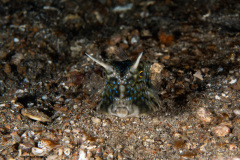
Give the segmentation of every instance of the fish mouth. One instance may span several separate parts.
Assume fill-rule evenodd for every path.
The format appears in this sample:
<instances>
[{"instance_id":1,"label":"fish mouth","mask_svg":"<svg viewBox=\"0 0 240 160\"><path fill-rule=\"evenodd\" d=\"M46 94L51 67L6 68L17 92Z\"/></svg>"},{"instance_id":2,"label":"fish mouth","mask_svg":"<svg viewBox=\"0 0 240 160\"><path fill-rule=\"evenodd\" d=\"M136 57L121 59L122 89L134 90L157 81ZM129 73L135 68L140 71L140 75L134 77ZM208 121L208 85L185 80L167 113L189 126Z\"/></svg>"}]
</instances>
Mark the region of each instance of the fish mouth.
<instances>
[{"instance_id":1,"label":"fish mouth","mask_svg":"<svg viewBox=\"0 0 240 160\"><path fill-rule=\"evenodd\" d=\"M109 101L109 99L106 100L106 98L104 99L98 104L97 109L97 110L105 115L111 115L123 118L126 117L136 117L145 116L153 112L157 111L160 107L161 106L160 99L149 91L147 91L148 95L148 97L144 97L144 100L141 99L143 98L137 98L139 99L133 101L131 97L123 98L118 97L114 97L113 101Z\"/></svg>"},{"instance_id":2,"label":"fish mouth","mask_svg":"<svg viewBox=\"0 0 240 160\"><path fill-rule=\"evenodd\" d=\"M108 110L108 114L113 115L120 117L138 117L139 115L139 110L137 106L133 104L132 105L132 100L129 98L119 99L121 98L115 98L115 99L112 105L110 106L109 106Z\"/></svg>"}]
</instances>

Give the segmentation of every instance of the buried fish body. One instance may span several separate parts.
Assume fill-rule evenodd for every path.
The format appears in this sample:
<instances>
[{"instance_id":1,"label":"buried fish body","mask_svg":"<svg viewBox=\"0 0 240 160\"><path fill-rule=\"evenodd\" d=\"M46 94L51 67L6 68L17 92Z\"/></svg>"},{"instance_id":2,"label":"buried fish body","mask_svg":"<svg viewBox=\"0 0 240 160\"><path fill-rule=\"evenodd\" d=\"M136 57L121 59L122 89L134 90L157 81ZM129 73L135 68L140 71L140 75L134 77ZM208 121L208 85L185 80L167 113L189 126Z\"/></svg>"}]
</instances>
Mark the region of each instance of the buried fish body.
<instances>
[{"instance_id":1,"label":"buried fish body","mask_svg":"<svg viewBox=\"0 0 240 160\"><path fill-rule=\"evenodd\" d=\"M147 62L140 62L141 56L142 58L142 53L140 54L135 62L129 60L123 61L114 61L108 64L102 62L92 57L86 53L88 57L103 67L104 67L105 71L106 84L105 89L103 93L103 97L97 107L97 111L101 112L104 114L114 115L120 117L136 117L148 114L157 110L160 106L160 101L158 95L151 89L150 70L151 64Z\"/></svg>"}]
</instances>

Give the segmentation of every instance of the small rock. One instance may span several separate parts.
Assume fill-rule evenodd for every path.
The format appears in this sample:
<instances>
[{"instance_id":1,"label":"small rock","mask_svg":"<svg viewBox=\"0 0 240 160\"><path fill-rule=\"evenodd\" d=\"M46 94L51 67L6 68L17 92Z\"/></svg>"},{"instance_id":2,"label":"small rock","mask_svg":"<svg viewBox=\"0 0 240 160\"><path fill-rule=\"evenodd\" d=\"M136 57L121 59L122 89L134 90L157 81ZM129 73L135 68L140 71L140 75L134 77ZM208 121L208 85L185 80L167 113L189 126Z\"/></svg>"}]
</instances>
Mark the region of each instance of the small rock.
<instances>
[{"instance_id":1,"label":"small rock","mask_svg":"<svg viewBox=\"0 0 240 160\"><path fill-rule=\"evenodd\" d=\"M0 140L0 151L2 151L2 150L12 146L17 143L19 143L21 139L19 135L18 136L17 132L12 132L10 135L2 136Z\"/></svg>"},{"instance_id":2,"label":"small rock","mask_svg":"<svg viewBox=\"0 0 240 160\"><path fill-rule=\"evenodd\" d=\"M157 117L154 117L152 121L153 125L158 125L160 122Z\"/></svg>"},{"instance_id":3,"label":"small rock","mask_svg":"<svg viewBox=\"0 0 240 160\"><path fill-rule=\"evenodd\" d=\"M29 143L20 143L19 145L19 149L23 150L24 151L28 151L29 149L29 152L31 148L34 147L33 144Z\"/></svg>"},{"instance_id":4,"label":"small rock","mask_svg":"<svg viewBox=\"0 0 240 160\"><path fill-rule=\"evenodd\" d=\"M240 89L240 77L237 82L233 84L232 88L235 90L239 91Z\"/></svg>"},{"instance_id":5,"label":"small rock","mask_svg":"<svg viewBox=\"0 0 240 160\"><path fill-rule=\"evenodd\" d=\"M123 160L123 157L121 153L118 153L118 160Z\"/></svg>"},{"instance_id":6,"label":"small rock","mask_svg":"<svg viewBox=\"0 0 240 160\"><path fill-rule=\"evenodd\" d=\"M174 135L173 135L175 139L176 139L181 137L181 134L179 133L174 133Z\"/></svg>"},{"instance_id":7,"label":"small rock","mask_svg":"<svg viewBox=\"0 0 240 160\"><path fill-rule=\"evenodd\" d=\"M139 41L139 37L137 36L133 36L131 39L131 43L130 41L131 44L135 44Z\"/></svg>"},{"instance_id":8,"label":"small rock","mask_svg":"<svg viewBox=\"0 0 240 160\"><path fill-rule=\"evenodd\" d=\"M108 160L112 160L113 158L113 153L109 153L111 154L108 154L107 158Z\"/></svg>"},{"instance_id":9,"label":"small rock","mask_svg":"<svg viewBox=\"0 0 240 160\"><path fill-rule=\"evenodd\" d=\"M108 155L106 152L103 152L103 159L107 159Z\"/></svg>"},{"instance_id":10,"label":"small rock","mask_svg":"<svg viewBox=\"0 0 240 160\"><path fill-rule=\"evenodd\" d=\"M201 80L202 82L203 78L202 74L200 70L199 70L193 74L193 76Z\"/></svg>"},{"instance_id":11,"label":"small rock","mask_svg":"<svg viewBox=\"0 0 240 160\"><path fill-rule=\"evenodd\" d=\"M47 151L43 149L35 147L33 147L31 151L35 156L43 156L47 154Z\"/></svg>"},{"instance_id":12,"label":"small rock","mask_svg":"<svg viewBox=\"0 0 240 160\"><path fill-rule=\"evenodd\" d=\"M152 35L149 30L142 30L141 32L141 36L144 37L152 37Z\"/></svg>"},{"instance_id":13,"label":"small rock","mask_svg":"<svg viewBox=\"0 0 240 160\"><path fill-rule=\"evenodd\" d=\"M108 56L109 55L110 55L118 53L119 51L118 47L115 45L112 45L108 46L105 50Z\"/></svg>"},{"instance_id":14,"label":"small rock","mask_svg":"<svg viewBox=\"0 0 240 160\"><path fill-rule=\"evenodd\" d=\"M80 149L79 154L79 159L77 160L87 160L87 155L83 149Z\"/></svg>"},{"instance_id":15,"label":"small rock","mask_svg":"<svg viewBox=\"0 0 240 160\"><path fill-rule=\"evenodd\" d=\"M215 95L215 99L220 100L221 100L221 97L217 95Z\"/></svg>"},{"instance_id":16,"label":"small rock","mask_svg":"<svg viewBox=\"0 0 240 160\"><path fill-rule=\"evenodd\" d=\"M63 149L61 148L57 148L57 152L55 152L59 155L57 156L62 156L63 154Z\"/></svg>"},{"instance_id":17,"label":"small rock","mask_svg":"<svg viewBox=\"0 0 240 160\"><path fill-rule=\"evenodd\" d=\"M63 23L69 27L73 29L73 28L77 29L84 25L84 22L82 18L77 14L69 14L63 18Z\"/></svg>"},{"instance_id":18,"label":"small rock","mask_svg":"<svg viewBox=\"0 0 240 160\"><path fill-rule=\"evenodd\" d=\"M19 38L15 38L12 40L16 43L20 42L19 41Z\"/></svg>"},{"instance_id":19,"label":"small rock","mask_svg":"<svg viewBox=\"0 0 240 160\"><path fill-rule=\"evenodd\" d=\"M236 109L233 111L234 113L235 114L238 116L240 116L240 109Z\"/></svg>"},{"instance_id":20,"label":"small rock","mask_svg":"<svg viewBox=\"0 0 240 160\"><path fill-rule=\"evenodd\" d=\"M101 158L97 155L96 154L94 158L96 159L94 160L102 160L102 158Z\"/></svg>"},{"instance_id":21,"label":"small rock","mask_svg":"<svg viewBox=\"0 0 240 160\"><path fill-rule=\"evenodd\" d=\"M154 139L146 139L146 142L154 143Z\"/></svg>"},{"instance_id":22,"label":"small rock","mask_svg":"<svg viewBox=\"0 0 240 160\"><path fill-rule=\"evenodd\" d=\"M4 58L8 55L8 51L4 51L2 48L0 51L0 60Z\"/></svg>"},{"instance_id":23,"label":"small rock","mask_svg":"<svg viewBox=\"0 0 240 160\"><path fill-rule=\"evenodd\" d=\"M191 151L185 151L181 153L180 152L180 156L186 159L192 158L197 155L195 152Z\"/></svg>"},{"instance_id":24,"label":"small rock","mask_svg":"<svg viewBox=\"0 0 240 160\"><path fill-rule=\"evenodd\" d=\"M13 132L10 134L12 137L12 139L14 143L17 143L21 141L21 137L16 133L18 132Z\"/></svg>"},{"instance_id":25,"label":"small rock","mask_svg":"<svg viewBox=\"0 0 240 160\"><path fill-rule=\"evenodd\" d=\"M162 57L162 59L167 60L168 60L170 59L170 55L166 55ZM167 51L166 50L166 52L167 52Z\"/></svg>"},{"instance_id":26,"label":"small rock","mask_svg":"<svg viewBox=\"0 0 240 160\"><path fill-rule=\"evenodd\" d=\"M119 45L119 49L120 48L124 50L128 49L129 47L128 43L120 43Z\"/></svg>"},{"instance_id":27,"label":"small rock","mask_svg":"<svg viewBox=\"0 0 240 160\"><path fill-rule=\"evenodd\" d=\"M217 136L222 137L228 135L230 132L230 128L226 126L222 125L220 125L212 128L212 132Z\"/></svg>"},{"instance_id":28,"label":"small rock","mask_svg":"<svg viewBox=\"0 0 240 160\"><path fill-rule=\"evenodd\" d=\"M5 64L4 68L4 72L7 74L9 74L11 72L11 68L10 64L6 63L8 64Z\"/></svg>"},{"instance_id":29,"label":"small rock","mask_svg":"<svg viewBox=\"0 0 240 160\"><path fill-rule=\"evenodd\" d=\"M161 76L160 74L164 67L163 65L158 63L153 63L155 64L151 65L150 71L151 75L150 79L151 79L153 86L157 87L161 81Z\"/></svg>"},{"instance_id":30,"label":"small rock","mask_svg":"<svg viewBox=\"0 0 240 160\"><path fill-rule=\"evenodd\" d=\"M102 126L104 126L104 127L109 125L109 122L105 120L103 120Z\"/></svg>"},{"instance_id":31,"label":"small rock","mask_svg":"<svg viewBox=\"0 0 240 160\"><path fill-rule=\"evenodd\" d=\"M228 83L231 84L235 84L237 81L237 79L233 79Z\"/></svg>"},{"instance_id":32,"label":"small rock","mask_svg":"<svg viewBox=\"0 0 240 160\"><path fill-rule=\"evenodd\" d=\"M174 36L163 32L159 32L158 35L158 37L160 41L160 43L165 45L168 46L172 44L174 40Z\"/></svg>"},{"instance_id":33,"label":"small rock","mask_svg":"<svg viewBox=\"0 0 240 160\"><path fill-rule=\"evenodd\" d=\"M233 150L238 148L236 145L231 143L230 145L229 143L229 150Z\"/></svg>"},{"instance_id":34,"label":"small rock","mask_svg":"<svg viewBox=\"0 0 240 160\"><path fill-rule=\"evenodd\" d=\"M67 156L68 156L72 153L71 152L70 148L64 148L63 153Z\"/></svg>"},{"instance_id":35,"label":"small rock","mask_svg":"<svg viewBox=\"0 0 240 160\"><path fill-rule=\"evenodd\" d=\"M94 155L93 154L90 150L87 150L87 158L90 159L92 159L90 158Z\"/></svg>"},{"instance_id":36,"label":"small rock","mask_svg":"<svg viewBox=\"0 0 240 160\"><path fill-rule=\"evenodd\" d=\"M124 6L116 6L113 10L113 12L124 12L132 9L133 5L133 3L130 3Z\"/></svg>"},{"instance_id":37,"label":"small rock","mask_svg":"<svg viewBox=\"0 0 240 160\"><path fill-rule=\"evenodd\" d=\"M182 149L186 146L186 142L184 140L180 139L179 140L175 140L173 143L174 148L178 149Z\"/></svg>"},{"instance_id":38,"label":"small rock","mask_svg":"<svg viewBox=\"0 0 240 160\"><path fill-rule=\"evenodd\" d=\"M12 58L11 62L17 66L19 65L22 59L24 59L24 55L20 53L16 53L16 54L12 56Z\"/></svg>"},{"instance_id":39,"label":"small rock","mask_svg":"<svg viewBox=\"0 0 240 160\"><path fill-rule=\"evenodd\" d=\"M50 155L45 159L48 160L55 160L59 159L58 155Z\"/></svg>"},{"instance_id":40,"label":"small rock","mask_svg":"<svg viewBox=\"0 0 240 160\"><path fill-rule=\"evenodd\" d=\"M57 143L54 141L47 139L41 139L38 143L38 147L44 149L48 150L49 151L58 146L60 144L58 143Z\"/></svg>"},{"instance_id":41,"label":"small rock","mask_svg":"<svg viewBox=\"0 0 240 160\"><path fill-rule=\"evenodd\" d=\"M64 132L69 133L72 131L69 129L65 129Z\"/></svg>"},{"instance_id":42,"label":"small rock","mask_svg":"<svg viewBox=\"0 0 240 160\"><path fill-rule=\"evenodd\" d=\"M96 117L93 117L92 120L93 123L97 125L99 125L101 121L102 120Z\"/></svg>"},{"instance_id":43,"label":"small rock","mask_svg":"<svg viewBox=\"0 0 240 160\"><path fill-rule=\"evenodd\" d=\"M110 42L110 45L114 45L120 42L121 40L121 35L119 34L115 34L111 36L110 40L109 44Z\"/></svg>"},{"instance_id":44,"label":"small rock","mask_svg":"<svg viewBox=\"0 0 240 160\"><path fill-rule=\"evenodd\" d=\"M45 114L44 113L39 111L36 109L27 109L23 108L21 111L21 114L24 116L37 121L46 122L50 122L52 121L50 117L49 117Z\"/></svg>"},{"instance_id":45,"label":"small rock","mask_svg":"<svg viewBox=\"0 0 240 160\"><path fill-rule=\"evenodd\" d=\"M206 109L202 107L203 108L199 108L197 112L197 117L202 121L208 123L212 121L212 117L211 113L206 110Z\"/></svg>"}]
</instances>

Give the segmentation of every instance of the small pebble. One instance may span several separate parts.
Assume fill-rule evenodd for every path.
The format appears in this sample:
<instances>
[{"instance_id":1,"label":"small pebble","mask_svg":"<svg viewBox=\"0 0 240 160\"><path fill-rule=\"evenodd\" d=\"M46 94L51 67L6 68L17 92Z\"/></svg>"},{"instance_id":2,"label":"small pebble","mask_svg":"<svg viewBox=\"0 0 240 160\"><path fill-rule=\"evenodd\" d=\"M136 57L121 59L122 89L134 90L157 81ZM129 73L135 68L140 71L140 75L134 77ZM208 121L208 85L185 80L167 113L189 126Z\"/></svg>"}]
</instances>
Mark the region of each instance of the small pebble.
<instances>
[{"instance_id":1,"label":"small pebble","mask_svg":"<svg viewBox=\"0 0 240 160\"><path fill-rule=\"evenodd\" d=\"M69 129L65 129L64 132L69 133L72 131Z\"/></svg>"},{"instance_id":2,"label":"small pebble","mask_svg":"<svg viewBox=\"0 0 240 160\"><path fill-rule=\"evenodd\" d=\"M19 42L19 39L18 38L14 38L13 40L15 43Z\"/></svg>"},{"instance_id":3,"label":"small pebble","mask_svg":"<svg viewBox=\"0 0 240 160\"><path fill-rule=\"evenodd\" d=\"M238 116L240 115L240 109L236 109L233 111L234 113L235 114Z\"/></svg>"},{"instance_id":4,"label":"small pebble","mask_svg":"<svg viewBox=\"0 0 240 160\"><path fill-rule=\"evenodd\" d=\"M164 67L163 65L158 63L155 63L151 65L150 72L150 76L151 74L150 78L152 82L153 86L158 86L161 81L161 77L160 74Z\"/></svg>"},{"instance_id":5,"label":"small pebble","mask_svg":"<svg viewBox=\"0 0 240 160\"><path fill-rule=\"evenodd\" d=\"M87 160L87 158L88 160L87 155L83 149L80 149L79 154L79 159L77 160Z\"/></svg>"},{"instance_id":6,"label":"small pebble","mask_svg":"<svg viewBox=\"0 0 240 160\"><path fill-rule=\"evenodd\" d=\"M43 156L47 153L46 150L40 148L34 147L33 147L31 151L35 156Z\"/></svg>"},{"instance_id":7,"label":"small pebble","mask_svg":"<svg viewBox=\"0 0 240 160\"><path fill-rule=\"evenodd\" d=\"M108 55L111 55L117 53L119 50L117 46L115 45L110 45L112 46L108 46L105 50Z\"/></svg>"},{"instance_id":8,"label":"small pebble","mask_svg":"<svg viewBox=\"0 0 240 160\"><path fill-rule=\"evenodd\" d=\"M185 151L181 153L180 152L180 156L186 159L192 158L197 155L195 152L191 151Z\"/></svg>"},{"instance_id":9,"label":"small pebble","mask_svg":"<svg viewBox=\"0 0 240 160\"><path fill-rule=\"evenodd\" d=\"M47 115L42 112L41 112L36 109L25 109L24 107L21 111L21 114L24 116L37 121L46 122L51 122L51 118L47 116Z\"/></svg>"},{"instance_id":10,"label":"small pebble","mask_svg":"<svg viewBox=\"0 0 240 160\"><path fill-rule=\"evenodd\" d=\"M47 139L41 139L38 143L38 147L44 149L49 150L49 151L58 146L59 144L54 141Z\"/></svg>"},{"instance_id":11,"label":"small pebble","mask_svg":"<svg viewBox=\"0 0 240 160\"><path fill-rule=\"evenodd\" d=\"M137 43L139 39L139 37L135 36L133 36L131 40L131 44Z\"/></svg>"},{"instance_id":12,"label":"small pebble","mask_svg":"<svg viewBox=\"0 0 240 160\"><path fill-rule=\"evenodd\" d=\"M72 153L71 152L70 148L64 148L63 153L67 156L68 156Z\"/></svg>"},{"instance_id":13,"label":"small pebble","mask_svg":"<svg viewBox=\"0 0 240 160\"><path fill-rule=\"evenodd\" d=\"M50 155L45 159L48 160L55 160L59 159L58 155Z\"/></svg>"},{"instance_id":14,"label":"small pebble","mask_svg":"<svg viewBox=\"0 0 240 160\"><path fill-rule=\"evenodd\" d=\"M219 67L217 70L217 72L222 72L224 69L225 68Z\"/></svg>"},{"instance_id":15,"label":"small pebble","mask_svg":"<svg viewBox=\"0 0 240 160\"><path fill-rule=\"evenodd\" d=\"M11 68L10 64L5 64L4 68L4 72L7 74L9 74L11 72Z\"/></svg>"},{"instance_id":16,"label":"small pebble","mask_svg":"<svg viewBox=\"0 0 240 160\"><path fill-rule=\"evenodd\" d=\"M200 70L199 70L193 74L193 76L201 80L203 80L203 78L202 74Z\"/></svg>"},{"instance_id":17,"label":"small pebble","mask_svg":"<svg viewBox=\"0 0 240 160\"><path fill-rule=\"evenodd\" d=\"M239 148L234 144L229 144L229 150L233 150Z\"/></svg>"},{"instance_id":18,"label":"small pebble","mask_svg":"<svg viewBox=\"0 0 240 160\"><path fill-rule=\"evenodd\" d=\"M62 156L63 154L63 149L62 148L58 148L56 153L58 153L58 156Z\"/></svg>"},{"instance_id":19,"label":"small pebble","mask_svg":"<svg viewBox=\"0 0 240 160\"><path fill-rule=\"evenodd\" d=\"M121 153L118 153L118 160L123 160L123 157Z\"/></svg>"},{"instance_id":20,"label":"small pebble","mask_svg":"<svg viewBox=\"0 0 240 160\"><path fill-rule=\"evenodd\" d=\"M141 36L144 37L152 37L152 35L149 30L142 30L141 32Z\"/></svg>"},{"instance_id":21,"label":"small pebble","mask_svg":"<svg viewBox=\"0 0 240 160\"><path fill-rule=\"evenodd\" d=\"M22 60L23 58L24 60L24 55L20 53L16 53L16 54L12 56L12 60L13 64L16 64L14 65L18 66Z\"/></svg>"},{"instance_id":22,"label":"small pebble","mask_svg":"<svg viewBox=\"0 0 240 160\"><path fill-rule=\"evenodd\" d=\"M134 4L130 3L124 6L116 6L113 10L113 12L124 12L132 9L133 5Z\"/></svg>"},{"instance_id":23,"label":"small pebble","mask_svg":"<svg viewBox=\"0 0 240 160\"><path fill-rule=\"evenodd\" d=\"M197 117L202 121L208 123L212 121L212 117L211 113L204 108L199 108L197 112Z\"/></svg>"},{"instance_id":24,"label":"small pebble","mask_svg":"<svg viewBox=\"0 0 240 160\"><path fill-rule=\"evenodd\" d=\"M177 149L184 149L184 148L186 144L186 142L184 140L180 139L179 140L175 140L173 143L173 147Z\"/></svg>"},{"instance_id":25,"label":"small pebble","mask_svg":"<svg viewBox=\"0 0 240 160\"><path fill-rule=\"evenodd\" d=\"M96 117L93 117L92 120L93 123L99 125L101 121L102 120Z\"/></svg>"},{"instance_id":26,"label":"small pebble","mask_svg":"<svg viewBox=\"0 0 240 160\"><path fill-rule=\"evenodd\" d=\"M230 132L230 128L226 126L222 125L218 125L220 126L213 127L212 130L212 131L216 136L221 137L228 135Z\"/></svg>"},{"instance_id":27,"label":"small pebble","mask_svg":"<svg viewBox=\"0 0 240 160\"><path fill-rule=\"evenodd\" d=\"M34 147L33 144L29 143L20 143L19 145L19 149L26 150L30 149L30 148Z\"/></svg>"},{"instance_id":28,"label":"small pebble","mask_svg":"<svg viewBox=\"0 0 240 160\"><path fill-rule=\"evenodd\" d=\"M121 40L121 35L119 34L115 34L111 36L110 40L110 44L113 45L114 45L120 42Z\"/></svg>"},{"instance_id":29,"label":"small pebble","mask_svg":"<svg viewBox=\"0 0 240 160\"><path fill-rule=\"evenodd\" d=\"M217 95L216 94L215 99L220 100L221 98L221 97Z\"/></svg>"},{"instance_id":30,"label":"small pebble","mask_svg":"<svg viewBox=\"0 0 240 160\"><path fill-rule=\"evenodd\" d=\"M229 83L229 84L233 84L237 82L237 79L232 79Z\"/></svg>"},{"instance_id":31,"label":"small pebble","mask_svg":"<svg viewBox=\"0 0 240 160\"><path fill-rule=\"evenodd\" d=\"M152 121L153 125L158 125L160 122L157 117L154 117Z\"/></svg>"},{"instance_id":32,"label":"small pebble","mask_svg":"<svg viewBox=\"0 0 240 160\"><path fill-rule=\"evenodd\" d=\"M179 133L174 133L173 135L175 139L179 139L181 136L181 134Z\"/></svg>"},{"instance_id":33,"label":"small pebble","mask_svg":"<svg viewBox=\"0 0 240 160\"><path fill-rule=\"evenodd\" d=\"M48 98L47 95L43 95L42 98L44 100L46 100Z\"/></svg>"}]
</instances>

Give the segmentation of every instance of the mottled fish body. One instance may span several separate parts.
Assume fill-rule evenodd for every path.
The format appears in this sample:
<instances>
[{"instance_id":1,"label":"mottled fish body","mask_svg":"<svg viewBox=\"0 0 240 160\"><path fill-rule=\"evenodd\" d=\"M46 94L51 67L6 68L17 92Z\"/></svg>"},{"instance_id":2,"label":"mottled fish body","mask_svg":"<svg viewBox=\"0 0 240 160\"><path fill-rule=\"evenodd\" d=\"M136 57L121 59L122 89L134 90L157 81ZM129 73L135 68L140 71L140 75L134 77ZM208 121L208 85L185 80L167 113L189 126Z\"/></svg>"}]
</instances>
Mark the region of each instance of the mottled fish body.
<instances>
[{"instance_id":1,"label":"mottled fish body","mask_svg":"<svg viewBox=\"0 0 240 160\"><path fill-rule=\"evenodd\" d=\"M148 62L140 62L141 56L142 58L142 53L140 54L135 62L129 60L123 61L114 61L108 64L100 61L92 57L86 53L88 57L100 65L105 69L106 86L102 95L103 97L97 107L97 111L104 113L102 114L107 114L114 115L120 117L137 117L141 115L145 115L155 111L159 108L160 104L159 98L152 89L152 86L150 78L150 70L151 64Z\"/></svg>"}]
</instances>

